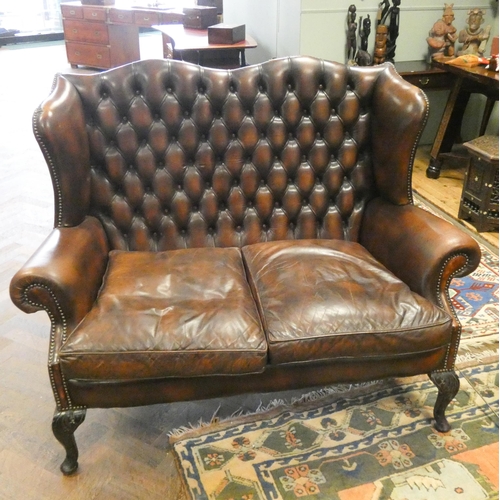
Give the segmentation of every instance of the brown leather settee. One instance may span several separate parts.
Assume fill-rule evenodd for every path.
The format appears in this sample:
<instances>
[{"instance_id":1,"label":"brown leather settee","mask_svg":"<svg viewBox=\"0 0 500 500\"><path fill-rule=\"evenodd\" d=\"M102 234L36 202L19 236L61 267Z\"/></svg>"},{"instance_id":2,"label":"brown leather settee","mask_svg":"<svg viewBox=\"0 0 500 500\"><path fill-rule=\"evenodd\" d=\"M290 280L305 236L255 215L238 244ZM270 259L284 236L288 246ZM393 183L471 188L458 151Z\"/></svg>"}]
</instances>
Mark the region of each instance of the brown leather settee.
<instances>
[{"instance_id":1,"label":"brown leather settee","mask_svg":"<svg viewBox=\"0 0 500 500\"><path fill-rule=\"evenodd\" d=\"M230 71L215 70L176 61L142 61L93 75L70 74L57 76L52 92L34 114L34 132L49 166L55 195L55 229L11 282L11 298L25 313L45 309L51 320L48 369L56 403L52 429L68 454L61 467L65 475L76 471L78 454L73 434L89 408L134 406L341 383L428 374L439 389L434 414L438 431L449 430L444 411L460 386L453 370L461 331L447 292L451 279L471 272L481 259L477 242L452 225L413 205L411 175L416 146L426 119L428 105L423 93L400 78L391 64L362 68L297 56Z\"/></svg>"}]
</instances>

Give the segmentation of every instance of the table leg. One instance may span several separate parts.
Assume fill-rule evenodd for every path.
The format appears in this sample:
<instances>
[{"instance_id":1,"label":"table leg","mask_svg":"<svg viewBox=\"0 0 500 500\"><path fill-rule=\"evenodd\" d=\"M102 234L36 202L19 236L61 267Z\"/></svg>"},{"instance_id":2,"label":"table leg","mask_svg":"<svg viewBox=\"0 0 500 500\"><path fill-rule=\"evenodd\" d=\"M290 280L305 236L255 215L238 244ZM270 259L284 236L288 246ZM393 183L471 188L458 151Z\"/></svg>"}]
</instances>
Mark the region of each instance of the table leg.
<instances>
[{"instance_id":1,"label":"table leg","mask_svg":"<svg viewBox=\"0 0 500 500\"><path fill-rule=\"evenodd\" d=\"M457 136L460 132L463 115L470 96L470 92L462 92L461 89L463 81L463 77L458 77L455 82L451 90L434 142L430 155L430 163L426 173L427 177L436 179L440 176L441 164L439 160L439 154L446 151L450 151Z\"/></svg>"},{"instance_id":2,"label":"table leg","mask_svg":"<svg viewBox=\"0 0 500 500\"><path fill-rule=\"evenodd\" d=\"M240 62L241 66L242 67L246 66L246 60L245 53L245 49L240 49L240 54L241 54L240 58Z\"/></svg>"},{"instance_id":3,"label":"table leg","mask_svg":"<svg viewBox=\"0 0 500 500\"><path fill-rule=\"evenodd\" d=\"M486 103L480 128L479 136L483 136L485 134L486 128L487 126L492 113L493 108L496 101L495 99L488 97Z\"/></svg>"}]
</instances>

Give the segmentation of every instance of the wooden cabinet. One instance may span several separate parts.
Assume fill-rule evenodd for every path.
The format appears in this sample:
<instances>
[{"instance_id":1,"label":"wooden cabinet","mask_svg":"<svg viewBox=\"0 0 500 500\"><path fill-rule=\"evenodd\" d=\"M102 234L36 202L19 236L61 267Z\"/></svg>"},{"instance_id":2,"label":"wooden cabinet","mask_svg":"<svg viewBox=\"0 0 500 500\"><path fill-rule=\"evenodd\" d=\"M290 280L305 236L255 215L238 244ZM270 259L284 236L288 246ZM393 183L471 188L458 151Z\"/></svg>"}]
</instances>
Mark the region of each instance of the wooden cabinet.
<instances>
[{"instance_id":1,"label":"wooden cabinet","mask_svg":"<svg viewBox=\"0 0 500 500\"><path fill-rule=\"evenodd\" d=\"M101 69L107 69L140 59L138 31L138 26L132 23L114 24L110 18L108 7L94 6L84 6L77 2L62 4L63 28L68 60L73 67L80 65L89 66Z\"/></svg>"},{"instance_id":2,"label":"wooden cabinet","mask_svg":"<svg viewBox=\"0 0 500 500\"><path fill-rule=\"evenodd\" d=\"M157 9L135 8L125 4L121 5L118 0L113 6L104 6L82 5L80 1L61 4L64 35L68 60L72 67L80 65L103 69L111 68L135 61L140 59L139 36L139 27L148 27L159 24L183 23L182 13L173 9Z\"/></svg>"}]
</instances>

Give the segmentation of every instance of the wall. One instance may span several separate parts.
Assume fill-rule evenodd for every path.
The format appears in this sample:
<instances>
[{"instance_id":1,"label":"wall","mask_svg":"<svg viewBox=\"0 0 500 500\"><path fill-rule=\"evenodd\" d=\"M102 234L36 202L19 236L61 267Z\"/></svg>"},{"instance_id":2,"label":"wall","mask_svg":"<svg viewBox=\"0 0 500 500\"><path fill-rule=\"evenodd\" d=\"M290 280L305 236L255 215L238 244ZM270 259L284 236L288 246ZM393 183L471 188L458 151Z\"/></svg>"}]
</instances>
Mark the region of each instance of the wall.
<instances>
[{"instance_id":1,"label":"wall","mask_svg":"<svg viewBox=\"0 0 500 500\"><path fill-rule=\"evenodd\" d=\"M258 48L247 52L247 61L251 64L261 62L273 57L279 57L297 54L303 54L342 62L346 61L346 25L348 8L353 3L357 9L357 21L369 15L372 20L372 31L369 38L369 50L373 51L375 39L375 22L379 0L224 0L224 22L246 24L248 33L252 35L259 44ZM434 22L442 17L444 2L433 0L402 0L400 8L400 32L397 42L395 61L422 60L428 57L427 36ZM458 31L466 27L467 12L472 6L482 8L487 12L483 26L491 25L491 34L486 50L489 55L492 37L499 32L498 17L498 2L494 0L479 0L471 4L470 0L454 0L455 20L453 24ZM422 138L422 143L432 143L447 97L447 91L429 93L431 112L428 125ZM473 95L469 104L464 121L463 138L467 140L476 136L481 119L481 111L484 106L484 97L480 95ZM498 107L495 107L488 129L488 133L498 133Z\"/></svg>"}]
</instances>

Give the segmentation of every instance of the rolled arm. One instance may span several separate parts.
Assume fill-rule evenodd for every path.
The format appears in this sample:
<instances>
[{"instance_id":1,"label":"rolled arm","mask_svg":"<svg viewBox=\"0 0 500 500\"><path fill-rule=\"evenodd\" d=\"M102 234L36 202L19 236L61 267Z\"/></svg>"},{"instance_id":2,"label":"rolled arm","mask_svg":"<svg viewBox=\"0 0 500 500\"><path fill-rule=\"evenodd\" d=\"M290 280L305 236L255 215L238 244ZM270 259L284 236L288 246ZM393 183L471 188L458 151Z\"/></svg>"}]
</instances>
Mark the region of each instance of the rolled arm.
<instances>
[{"instance_id":1,"label":"rolled arm","mask_svg":"<svg viewBox=\"0 0 500 500\"><path fill-rule=\"evenodd\" d=\"M30 259L11 279L10 294L15 305L25 312L30 313L40 310L46 311L54 324L64 331L78 323L90 309L98 293L106 268L109 248L101 223L93 217L88 217L79 226L54 229L49 236Z\"/></svg>"},{"instance_id":2,"label":"rolled arm","mask_svg":"<svg viewBox=\"0 0 500 500\"><path fill-rule=\"evenodd\" d=\"M480 247L474 239L447 221L411 204L398 206L379 198L371 201L368 205L363 220L360 237L360 242L382 263L414 291L439 306L448 309L449 305L448 288L452 278L469 274L478 266L481 256Z\"/></svg>"}]
</instances>

